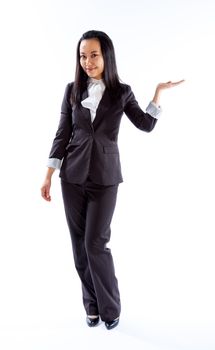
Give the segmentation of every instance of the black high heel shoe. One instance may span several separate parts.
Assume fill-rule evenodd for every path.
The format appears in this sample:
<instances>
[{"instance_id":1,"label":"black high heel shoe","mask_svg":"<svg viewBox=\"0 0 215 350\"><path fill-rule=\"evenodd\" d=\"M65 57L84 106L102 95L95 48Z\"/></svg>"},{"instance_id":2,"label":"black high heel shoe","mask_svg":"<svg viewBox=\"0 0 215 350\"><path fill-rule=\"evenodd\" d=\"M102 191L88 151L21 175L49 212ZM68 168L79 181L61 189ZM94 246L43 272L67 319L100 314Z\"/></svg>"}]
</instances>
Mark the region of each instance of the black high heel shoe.
<instances>
[{"instance_id":1,"label":"black high heel shoe","mask_svg":"<svg viewBox=\"0 0 215 350\"><path fill-rule=\"evenodd\" d=\"M99 321L99 316L94 318L93 316L93 318L89 316L87 316L86 321L88 326L90 327L94 327L98 325Z\"/></svg>"},{"instance_id":2,"label":"black high heel shoe","mask_svg":"<svg viewBox=\"0 0 215 350\"><path fill-rule=\"evenodd\" d=\"M108 330L110 330L116 327L119 323L119 318L114 319L116 320L110 321L105 322L105 325Z\"/></svg>"}]
</instances>

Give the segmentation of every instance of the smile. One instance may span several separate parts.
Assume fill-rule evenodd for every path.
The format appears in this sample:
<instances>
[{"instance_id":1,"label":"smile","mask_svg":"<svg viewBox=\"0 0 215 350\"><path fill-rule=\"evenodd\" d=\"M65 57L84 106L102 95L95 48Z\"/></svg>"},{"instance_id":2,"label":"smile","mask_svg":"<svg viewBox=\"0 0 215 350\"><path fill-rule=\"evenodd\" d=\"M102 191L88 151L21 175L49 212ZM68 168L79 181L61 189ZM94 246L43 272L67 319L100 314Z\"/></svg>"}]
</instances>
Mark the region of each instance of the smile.
<instances>
[{"instance_id":1,"label":"smile","mask_svg":"<svg viewBox=\"0 0 215 350\"><path fill-rule=\"evenodd\" d=\"M86 68L86 71L91 71L97 68Z\"/></svg>"}]
</instances>

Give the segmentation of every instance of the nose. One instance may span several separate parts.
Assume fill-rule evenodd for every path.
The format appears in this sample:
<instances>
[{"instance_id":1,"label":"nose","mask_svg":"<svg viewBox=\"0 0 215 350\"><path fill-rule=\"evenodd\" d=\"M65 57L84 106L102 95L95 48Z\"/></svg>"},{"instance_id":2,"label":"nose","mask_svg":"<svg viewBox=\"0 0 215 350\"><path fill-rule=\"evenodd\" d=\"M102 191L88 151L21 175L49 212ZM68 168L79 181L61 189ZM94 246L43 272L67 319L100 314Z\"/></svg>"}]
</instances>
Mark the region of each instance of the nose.
<instances>
[{"instance_id":1,"label":"nose","mask_svg":"<svg viewBox=\"0 0 215 350\"><path fill-rule=\"evenodd\" d=\"M91 64L91 58L89 57L85 59L87 60L85 62L86 66L90 66Z\"/></svg>"}]
</instances>

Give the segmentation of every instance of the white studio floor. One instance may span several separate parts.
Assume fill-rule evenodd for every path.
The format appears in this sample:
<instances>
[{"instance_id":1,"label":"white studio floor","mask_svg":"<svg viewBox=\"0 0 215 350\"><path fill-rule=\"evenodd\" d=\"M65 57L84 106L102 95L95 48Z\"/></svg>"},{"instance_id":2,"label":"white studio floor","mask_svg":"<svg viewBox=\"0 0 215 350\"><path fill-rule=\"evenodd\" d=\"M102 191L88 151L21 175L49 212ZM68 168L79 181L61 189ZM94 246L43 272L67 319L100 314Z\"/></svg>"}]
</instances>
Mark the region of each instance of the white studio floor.
<instances>
[{"instance_id":1,"label":"white studio floor","mask_svg":"<svg viewBox=\"0 0 215 350\"><path fill-rule=\"evenodd\" d=\"M111 331L107 331L102 321L96 328L89 328L86 324L84 318L84 314L77 316L78 310L74 310L74 315L68 320L57 322L50 321L49 323L43 322L36 324L30 323L26 324L5 326L1 328L0 337L0 348L3 350L52 350L87 349L91 350L100 349L108 350L113 349L160 350L211 350L215 348L214 335L214 329L206 325L192 324L180 325L175 322L171 324L159 322L148 321L143 317L141 320L140 315L122 315L120 325Z\"/></svg>"},{"instance_id":2,"label":"white studio floor","mask_svg":"<svg viewBox=\"0 0 215 350\"><path fill-rule=\"evenodd\" d=\"M97 327L92 329L87 327L80 318L61 325L28 326L6 329L2 332L0 340L1 349L8 350L16 349L19 350L52 350L86 349L92 350L97 349L117 349L117 348L141 350L175 350L182 349L186 350L191 349L211 350L214 349L214 344L210 343L210 338L213 334L209 334L209 329L204 335L205 329L184 328L167 326L160 327L151 325L145 329L143 324L129 320L122 320L118 328L111 331L107 331L102 323Z\"/></svg>"}]
</instances>

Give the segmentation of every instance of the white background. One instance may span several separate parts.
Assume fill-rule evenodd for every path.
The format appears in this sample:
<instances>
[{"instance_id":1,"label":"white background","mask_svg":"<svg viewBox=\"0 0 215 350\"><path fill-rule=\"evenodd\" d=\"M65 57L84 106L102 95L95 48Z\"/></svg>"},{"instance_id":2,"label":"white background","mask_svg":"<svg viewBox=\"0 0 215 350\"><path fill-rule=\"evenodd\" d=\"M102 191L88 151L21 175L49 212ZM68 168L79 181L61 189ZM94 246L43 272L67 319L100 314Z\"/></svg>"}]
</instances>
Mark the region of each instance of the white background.
<instances>
[{"instance_id":1,"label":"white background","mask_svg":"<svg viewBox=\"0 0 215 350\"><path fill-rule=\"evenodd\" d=\"M151 350L168 349L215 349L214 331L215 327L214 236L215 229L214 218L215 179L214 162L214 61L215 2L211 0L144 0L122 1L23 0L19 1L0 1L1 63L0 67L1 125L0 147L1 155L0 288L0 349L52 349L104 349L127 348ZM141 107L145 109L153 94L157 83L173 80L187 79L184 84L162 94L161 103L164 113L151 134L143 133L134 127L125 115L122 120L119 138L124 183L120 185L117 205L112 225L111 246L122 298L122 312L120 326L108 333L103 324L94 329L89 329L85 323L85 316L82 304L80 283L74 268L69 233L65 221L58 174L54 176L52 188L52 203L47 203L40 198L40 190L46 171L46 162L59 119L60 107L66 84L74 79L76 45L82 33L90 29L106 31L112 39L115 47L119 74L122 80L131 85Z\"/></svg>"}]
</instances>

